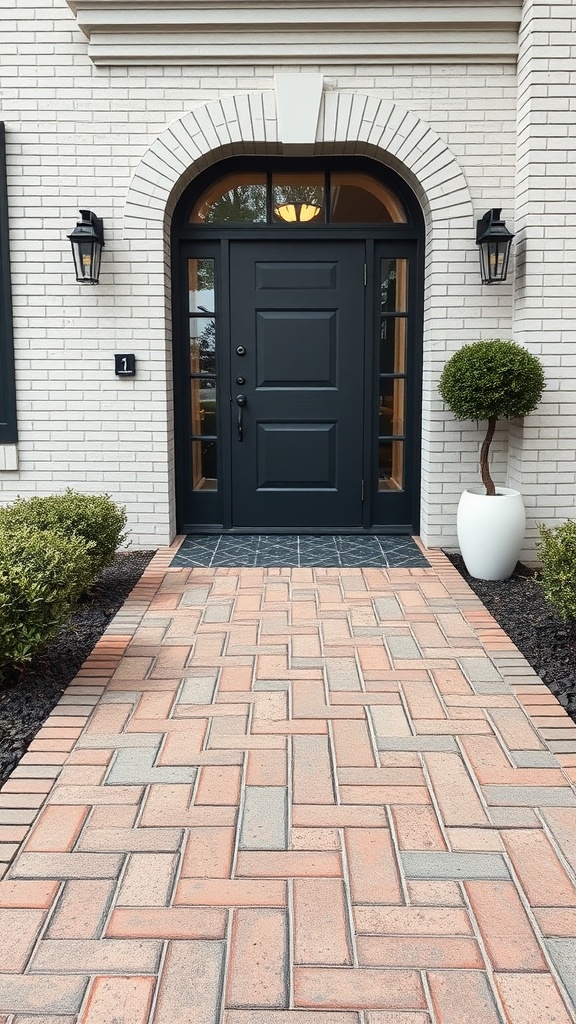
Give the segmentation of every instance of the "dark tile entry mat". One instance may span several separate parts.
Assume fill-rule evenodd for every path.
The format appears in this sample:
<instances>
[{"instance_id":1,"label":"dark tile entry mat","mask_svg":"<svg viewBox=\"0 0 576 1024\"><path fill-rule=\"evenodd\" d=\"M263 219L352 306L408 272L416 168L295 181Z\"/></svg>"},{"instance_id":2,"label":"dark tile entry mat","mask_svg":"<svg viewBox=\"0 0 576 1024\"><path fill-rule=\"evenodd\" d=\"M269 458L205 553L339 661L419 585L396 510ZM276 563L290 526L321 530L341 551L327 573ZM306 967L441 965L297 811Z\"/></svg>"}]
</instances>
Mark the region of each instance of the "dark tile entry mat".
<instances>
[{"instance_id":1,"label":"dark tile entry mat","mask_svg":"<svg viewBox=\"0 0 576 1024\"><path fill-rule=\"evenodd\" d=\"M282 567L333 567L426 568L430 566L410 536L384 536L236 535L221 535L189 535L180 548L171 563L171 567Z\"/></svg>"}]
</instances>

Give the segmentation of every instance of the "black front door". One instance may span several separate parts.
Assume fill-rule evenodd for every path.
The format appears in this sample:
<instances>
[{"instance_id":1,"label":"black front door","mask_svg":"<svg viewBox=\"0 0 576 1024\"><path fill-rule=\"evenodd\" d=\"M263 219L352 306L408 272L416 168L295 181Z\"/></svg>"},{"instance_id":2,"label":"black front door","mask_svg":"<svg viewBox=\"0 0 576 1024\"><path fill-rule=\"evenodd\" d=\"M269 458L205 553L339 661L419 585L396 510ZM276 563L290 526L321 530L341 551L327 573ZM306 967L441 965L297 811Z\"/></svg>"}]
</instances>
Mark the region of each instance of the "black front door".
<instances>
[{"instance_id":1,"label":"black front door","mask_svg":"<svg viewBox=\"0 0 576 1024\"><path fill-rule=\"evenodd\" d=\"M232 526L247 528L326 528L361 527L362 519L363 437L364 433L365 247L360 241L231 241L230 246L231 447Z\"/></svg>"}]
</instances>

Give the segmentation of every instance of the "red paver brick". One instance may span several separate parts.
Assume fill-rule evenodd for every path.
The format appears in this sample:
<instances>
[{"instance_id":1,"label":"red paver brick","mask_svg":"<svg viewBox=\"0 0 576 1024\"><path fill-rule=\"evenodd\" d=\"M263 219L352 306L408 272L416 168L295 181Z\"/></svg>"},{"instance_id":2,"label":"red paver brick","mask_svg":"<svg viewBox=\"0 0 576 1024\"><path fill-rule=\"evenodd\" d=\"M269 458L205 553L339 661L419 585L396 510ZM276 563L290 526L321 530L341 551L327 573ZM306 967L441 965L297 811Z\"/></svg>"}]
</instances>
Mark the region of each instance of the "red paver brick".
<instances>
[{"instance_id":1,"label":"red paver brick","mask_svg":"<svg viewBox=\"0 0 576 1024\"><path fill-rule=\"evenodd\" d=\"M520 709L492 709L490 715L504 741L510 750L527 750L542 749L543 745L538 738L527 717Z\"/></svg>"},{"instance_id":2,"label":"red paver brick","mask_svg":"<svg viewBox=\"0 0 576 1024\"><path fill-rule=\"evenodd\" d=\"M541 950L513 882L475 880L464 883L475 916L492 966L496 971L546 971L547 967Z\"/></svg>"},{"instance_id":3,"label":"red paver brick","mask_svg":"<svg viewBox=\"0 0 576 1024\"><path fill-rule=\"evenodd\" d=\"M165 727L168 732L157 763L163 766L188 766L194 762L194 756L202 750L207 730L207 719L188 719L184 721L171 719L169 723L165 723ZM131 728L135 732L140 724L148 728L150 723L142 719ZM170 731L167 730L170 724Z\"/></svg>"},{"instance_id":4,"label":"red paver brick","mask_svg":"<svg viewBox=\"0 0 576 1024\"><path fill-rule=\"evenodd\" d=\"M495 975L495 982L507 1015L507 1024L570 1024L571 1018L564 1004L557 987L551 976L546 974L513 973Z\"/></svg>"},{"instance_id":5,"label":"red paver brick","mask_svg":"<svg viewBox=\"0 0 576 1024\"><path fill-rule=\"evenodd\" d=\"M350 721L341 721L335 720L332 725L336 760L338 767L373 767L376 762L367 724L363 722L354 720Z\"/></svg>"},{"instance_id":6,"label":"red paver brick","mask_svg":"<svg viewBox=\"0 0 576 1024\"><path fill-rule=\"evenodd\" d=\"M404 902L393 848L389 832L381 828L347 829L345 841L350 878L351 895L354 903L400 904Z\"/></svg>"},{"instance_id":7,"label":"red paver brick","mask_svg":"<svg viewBox=\"0 0 576 1024\"><path fill-rule=\"evenodd\" d=\"M113 977L97 977L92 985L84 1012L79 1020L79 1024L102 1024L106 1021L117 1021L122 1024L147 1024L155 983L154 978L140 977L127 978Z\"/></svg>"},{"instance_id":8,"label":"red paver brick","mask_svg":"<svg viewBox=\"0 0 576 1024\"><path fill-rule=\"evenodd\" d=\"M287 976L287 927L286 916L282 911L268 908L256 908L235 910L230 947L226 1005L238 1007L286 1007L288 1003Z\"/></svg>"},{"instance_id":9,"label":"red paver brick","mask_svg":"<svg viewBox=\"0 0 576 1024\"><path fill-rule=\"evenodd\" d=\"M55 881L19 880L1 880L0 885L0 907L7 908L42 909L50 909L59 890L59 883Z\"/></svg>"},{"instance_id":10,"label":"red paver brick","mask_svg":"<svg viewBox=\"0 0 576 1024\"><path fill-rule=\"evenodd\" d=\"M462 738L461 742L472 765L476 776L481 785L544 786L561 786L566 785L566 780L560 769L521 769L512 767L496 737L476 737L470 736Z\"/></svg>"},{"instance_id":11,"label":"red paver brick","mask_svg":"<svg viewBox=\"0 0 576 1024\"><path fill-rule=\"evenodd\" d=\"M99 937L104 916L115 888L115 882L107 879L77 879L68 881L65 886L56 911L51 920L47 934L50 939L94 939Z\"/></svg>"},{"instance_id":12,"label":"red paver brick","mask_svg":"<svg viewBox=\"0 0 576 1024\"><path fill-rule=\"evenodd\" d=\"M408 806L396 806L391 809L398 840L399 850L446 850L446 844L439 826L434 808L430 806L423 806L412 805Z\"/></svg>"},{"instance_id":13,"label":"red paver brick","mask_svg":"<svg viewBox=\"0 0 576 1024\"><path fill-rule=\"evenodd\" d=\"M138 810L137 805L126 805L108 806L101 806L93 807L90 817L89 823L90 827L95 829L110 828L124 828L128 829L134 826L135 821Z\"/></svg>"},{"instance_id":14,"label":"red paver brick","mask_svg":"<svg viewBox=\"0 0 576 1024\"><path fill-rule=\"evenodd\" d=\"M124 938L190 939L224 939L226 934L228 911L220 908L203 908L173 907L169 908L143 907L142 908L118 909L113 911L106 930L106 937Z\"/></svg>"},{"instance_id":15,"label":"red paver brick","mask_svg":"<svg viewBox=\"0 0 576 1024\"><path fill-rule=\"evenodd\" d=\"M334 801L334 792L328 738L320 736L294 736L293 743L293 797L294 803L308 803L329 804Z\"/></svg>"},{"instance_id":16,"label":"red paver brick","mask_svg":"<svg viewBox=\"0 0 576 1024\"><path fill-rule=\"evenodd\" d=\"M238 855L235 874L239 877L269 878L276 877L282 878L302 876L336 877L342 874L341 856L335 852L289 851L241 851Z\"/></svg>"},{"instance_id":17,"label":"red paver brick","mask_svg":"<svg viewBox=\"0 0 576 1024\"><path fill-rule=\"evenodd\" d=\"M47 807L42 811L25 847L27 852L66 852L72 850L89 811L89 806L71 806L61 807L52 805Z\"/></svg>"},{"instance_id":18,"label":"red paver brick","mask_svg":"<svg viewBox=\"0 0 576 1024\"><path fill-rule=\"evenodd\" d=\"M340 785L340 794L342 803L382 805L387 804L422 805L430 803L430 795L427 787L414 785L408 786L352 786Z\"/></svg>"},{"instance_id":19,"label":"red paver brick","mask_svg":"<svg viewBox=\"0 0 576 1024\"><path fill-rule=\"evenodd\" d=\"M116 703L107 703L96 706L86 730L87 735L107 735L121 732L133 709L133 705L129 703L124 704ZM138 662L142 659L131 659L131 661L122 663L116 674L134 671L134 662Z\"/></svg>"},{"instance_id":20,"label":"red paver brick","mask_svg":"<svg viewBox=\"0 0 576 1024\"><path fill-rule=\"evenodd\" d=\"M413 719L446 720L446 714L431 682L407 681L402 686L410 714ZM417 623L414 627L417 636Z\"/></svg>"},{"instance_id":21,"label":"red paver brick","mask_svg":"<svg viewBox=\"0 0 576 1024\"><path fill-rule=\"evenodd\" d=\"M540 929L545 936L568 937L576 937L576 915L573 908L566 909L560 908L542 908L534 910L534 915Z\"/></svg>"},{"instance_id":22,"label":"red paver brick","mask_svg":"<svg viewBox=\"0 0 576 1024\"><path fill-rule=\"evenodd\" d=\"M428 906L460 906L464 903L460 886L455 881L407 881L407 888L408 896L410 904Z\"/></svg>"},{"instance_id":23,"label":"red paver brick","mask_svg":"<svg viewBox=\"0 0 576 1024\"><path fill-rule=\"evenodd\" d=\"M294 850L340 850L340 836L338 830L326 828L322 829L306 828L292 828L290 847Z\"/></svg>"},{"instance_id":24,"label":"red paver brick","mask_svg":"<svg viewBox=\"0 0 576 1024\"><path fill-rule=\"evenodd\" d=\"M384 972L376 969L320 968L295 967L294 972L294 1000L297 1007L313 1007L338 1009L391 1008L423 1009L426 1005L420 977L416 971L389 970Z\"/></svg>"},{"instance_id":25,"label":"red paver brick","mask_svg":"<svg viewBox=\"0 0 576 1024\"><path fill-rule=\"evenodd\" d=\"M566 873L546 836L538 830L519 829L517 830L505 830L501 833L508 853L529 901L533 907L547 906L564 907L576 907L576 888Z\"/></svg>"},{"instance_id":26,"label":"red paver brick","mask_svg":"<svg viewBox=\"0 0 576 1024\"><path fill-rule=\"evenodd\" d=\"M469 1024L473 1021L485 1024L501 1024L501 1019L486 975L479 971L452 971L446 972L434 971L428 973L428 981L437 1022L437 1024Z\"/></svg>"},{"instance_id":27,"label":"red paver brick","mask_svg":"<svg viewBox=\"0 0 576 1024\"><path fill-rule=\"evenodd\" d=\"M246 775L246 786L284 786L287 782L287 769L285 752L280 750L251 750L249 754Z\"/></svg>"},{"instance_id":28,"label":"red paver brick","mask_svg":"<svg viewBox=\"0 0 576 1024\"><path fill-rule=\"evenodd\" d=\"M501 839L498 830L494 829L468 828L447 828L447 834L451 850L456 852L463 851L503 851L504 847Z\"/></svg>"},{"instance_id":29,"label":"red paver brick","mask_svg":"<svg viewBox=\"0 0 576 1024\"><path fill-rule=\"evenodd\" d=\"M230 874L234 849L235 829L230 827L191 828L186 843L186 847L181 870L181 877L212 878L228 878Z\"/></svg>"},{"instance_id":30,"label":"red paver brick","mask_svg":"<svg viewBox=\"0 0 576 1024\"><path fill-rule=\"evenodd\" d=\"M294 826L301 827L365 828L371 826L382 826L387 827L388 821L384 807L343 805L335 806L307 805L294 805L292 813L292 821Z\"/></svg>"},{"instance_id":31,"label":"red paver brick","mask_svg":"<svg viewBox=\"0 0 576 1024\"><path fill-rule=\"evenodd\" d=\"M246 1010L231 1009L225 1010L223 1024L358 1024L358 1013L336 1012L285 1010ZM409 1021L391 1021L387 1024L428 1024L423 1021L413 1020Z\"/></svg>"},{"instance_id":32,"label":"red paver brick","mask_svg":"<svg viewBox=\"0 0 576 1024\"><path fill-rule=\"evenodd\" d=\"M159 986L159 994L154 1024L212 1024L216 1021L221 999L223 951L223 943L199 940L170 942Z\"/></svg>"},{"instance_id":33,"label":"red paver brick","mask_svg":"<svg viewBox=\"0 0 576 1024\"><path fill-rule=\"evenodd\" d=\"M336 879L324 878L296 878L293 887L294 923L294 962L301 964L343 965L352 963L351 952L349 947L347 911L343 883Z\"/></svg>"},{"instance_id":34,"label":"red paver brick","mask_svg":"<svg viewBox=\"0 0 576 1024\"><path fill-rule=\"evenodd\" d=\"M23 1013L32 1012L37 1020L37 1015L43 1014L47 1016L51 1014L76 1014L80 1008L88 978L75 975L51 975L49 986L45 974L17 976L3 973L0 977L0 1011Z\"/></svg>"},{"instance_id":35,"label":"red paver brick","mask_svg":"<svg viewBox=\"0 0 576 1024\"><path fill-rule=\"evenodd\" d=\"M184 878L179 882L174 899L174 905L204 906L285 907L287 898L285 881L273 879L200 879Z\"/></svg>"},{"instance_id":36,"label":"red paver brick","mask_svg":"<svg viewBox=\"0 0 576 1024\"><path fill-rule=\"evenodd\" d=\"M242 769L237 766L203 766L200 770L200 777L195 799L195 805L236 805L239 800Z\"/></svg>"},{"instance_id":37,"label":"red paver brick","mask_svg":"<svg viewBox=\"0 0 576 1024\"><path fill-rule=\"evenodd\" d=\"M175 699L175 692L165 691L160 692L149 692L143 693L136 706L132 720L134 722L139 719L152 720L158 720L162 721L168 718Z\"/></svg>"}]
</instances>

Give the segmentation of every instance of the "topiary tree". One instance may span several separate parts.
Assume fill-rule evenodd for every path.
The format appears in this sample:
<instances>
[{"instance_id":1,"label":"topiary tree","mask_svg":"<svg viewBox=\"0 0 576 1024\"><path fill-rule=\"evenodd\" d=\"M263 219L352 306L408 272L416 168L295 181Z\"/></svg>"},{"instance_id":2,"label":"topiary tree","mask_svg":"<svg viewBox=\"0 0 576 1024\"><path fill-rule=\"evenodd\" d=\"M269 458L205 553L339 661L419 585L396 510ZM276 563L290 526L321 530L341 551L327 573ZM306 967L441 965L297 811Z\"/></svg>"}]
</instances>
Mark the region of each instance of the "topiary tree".
<instances>
[{"instance_id":1,"label":"topiary tree","mask_svg":"<svg viewBox=\"0 0 576 1024\"><path fill-rule=\"evenodd\" d=\"M540 359L512 341L492 339L466 345L451 356L444 367L438 386L439 393L457 419L488 420L488 425L480 456L480 473L487 495L496 495L495 486L489 471L489 451L498 419L526 416L535 409L541 398L545 385L544 373Z\"/></svg>"}]
</instances>

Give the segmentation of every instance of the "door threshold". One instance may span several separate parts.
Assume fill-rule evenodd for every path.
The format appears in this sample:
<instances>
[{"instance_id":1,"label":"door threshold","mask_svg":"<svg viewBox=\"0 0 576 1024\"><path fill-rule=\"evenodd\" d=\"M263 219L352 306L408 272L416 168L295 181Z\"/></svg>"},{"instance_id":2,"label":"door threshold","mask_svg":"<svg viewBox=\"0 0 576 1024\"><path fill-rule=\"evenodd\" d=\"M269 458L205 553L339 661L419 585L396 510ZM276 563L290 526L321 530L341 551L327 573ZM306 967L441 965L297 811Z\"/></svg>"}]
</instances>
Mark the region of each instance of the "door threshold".
<instances>
[{"instance_id":1,"label":"door threshold","mask_svg":"<svg viewBox=\"0 0 576 1024\"><path fill-rule=\"evenodd\" d=\"M375 526L367 528L355 527L266 527L262 526L225 528L219 525L192 525L184 525L178 532L185 535L246 535L271 536L275 535L310 536L361 536L396 535L417 536L419 531L411 526L405 525L397 525Z\"/></svg>"}]
</instances>

